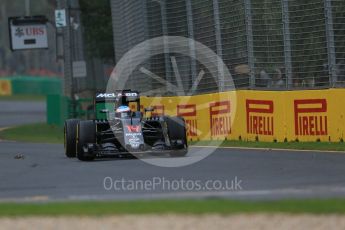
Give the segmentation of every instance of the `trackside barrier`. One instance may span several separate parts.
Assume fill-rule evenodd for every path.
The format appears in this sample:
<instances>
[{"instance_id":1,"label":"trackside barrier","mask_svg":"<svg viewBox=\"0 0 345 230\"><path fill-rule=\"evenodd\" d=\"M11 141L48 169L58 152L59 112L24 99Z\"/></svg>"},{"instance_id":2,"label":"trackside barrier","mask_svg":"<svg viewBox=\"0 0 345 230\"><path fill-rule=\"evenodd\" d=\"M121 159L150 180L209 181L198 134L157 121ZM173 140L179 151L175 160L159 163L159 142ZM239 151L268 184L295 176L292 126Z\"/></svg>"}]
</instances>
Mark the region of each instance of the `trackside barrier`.
<instances>
[{"instance_id":1,"label":"trackside barrier","mask_svg":"<svg viewBox=\"0 0 345 230\"><path fill-rule=\"evenodd\" d=\"M345 89L328 89L324 90L286 91L264 91L242 90L234 92L230 92L192 96L151 98L152 97L142 97L142 102L145 107L155 107L155 114L179 115L184 117L188 126L187 134L190 140L225 140L274 141L282 142L287 141L329 141L336 142L343 141L345 130Z\"/></svg>"},{"instance_id":2,"label":"trackside barrier","mask_svg":"<svg viewBox=\"0 0 345 230\"><path fill-rule=\"evenodd\" d=\"M19 94L40 95L51 95L62 94L62 82L60 78L44 77L19 76L15 76L17 77L12 77L10 78L12 83L12 93L15 94Z\"/></svg>"},{"instance_id":3,"label":"trackside barrier","mask_svg":"<svg viewBox=\"0 0 345 230\"><path fill-rule=\"evenodd\" d=\"M12 82L8 79L0 79L0 96L8 96L12 95Z\"/></svg>"},{"instance_id":4,"label":"trackside barrier","mask_svg":"<svg viewBox=\"0 0 345 230\"><path fill-rule=\"evenodd\" d=\"M81 99L72 101L69 97L64 96L60 95L47 95L47 101L46 105L47 115L46 113L47 119L47 124L54 125L63 126L65 120L70 118L91 119L95 117L93 105L93 99Z\"/></svg>"},{"instance_id":5,"label":"trackside barrier","mask_svg":"<svg viewBox=\"0 0 345 230\"><path fill-rule=\"evenodd\" d=\"M0 78L0 96L21 95L54 95L62 93L62 82L60 78L54 77L45 77L23 76L11 76L13 77Z\"/></svg>"},{"instance_id":6,"label":"trackside barrier","mask_svg":"<svg viewBox=\"0 0 345 230\"><path fill-rule=\"evenodd\" d=\"M62 126L64 123L64 121L70 117L70 99L67 97L59 95L48 95L47 98L46 108L47 114L46 113L47 120L47 124L54 125Z\"/></svg>"}]
</instances>

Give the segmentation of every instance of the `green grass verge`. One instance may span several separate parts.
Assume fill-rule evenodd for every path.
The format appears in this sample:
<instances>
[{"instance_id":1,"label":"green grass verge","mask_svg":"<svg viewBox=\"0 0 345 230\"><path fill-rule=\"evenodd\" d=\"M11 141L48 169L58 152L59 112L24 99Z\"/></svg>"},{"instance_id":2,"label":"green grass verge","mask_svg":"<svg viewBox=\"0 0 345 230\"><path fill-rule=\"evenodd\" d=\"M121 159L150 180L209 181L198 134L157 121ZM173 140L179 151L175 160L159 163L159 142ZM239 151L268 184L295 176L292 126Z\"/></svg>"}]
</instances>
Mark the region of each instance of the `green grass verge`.
<instances>
[{"instance_id":1,"label":"green grass verge","mask_svg":"<svg viewBox=\"0 0 345 230\"><path fill-rule=\"evenodd\" d=\"M0 96L0 101L44 101L46 100L46 96L40 95L12 95L10 96Z\"/></svg>"},{"instance_id":2,"label":"green grass verge","mask_svg":"<svg viewBox=\"0 0 345 230\"><path fill-rule=\"evenodd\" d=\"M345 151L345 143L341 142L284 142L280 143L270 142L258 142L236 141L201 141L199 142L192 142L191 146L195 145L200 146L210 146L233 147L263 148L276 149L295 149L306 150ZM63 128L61 127L53 126L45 124L31 124L29 125L23 125L8 129L0 132L0 139L13 140L26 142L47 143L63 143Z\"/></svg>"},{"instance_id":3,"label":"green grass verge","mask_svg":"<svg viewBox=\"0 0 345 230\"><path fill-rule=\"evenodd\" d=\"M44 143L63 143L63 128L61 127L51 125L43 124L31 124L27 125L23 125L12 128L6 129L0 132L0 139L19 141L25 142Z\"/></svg>"},{"instance_id":4,"label":"green grass verge","mask_svg":"<svg viewBox=\"0 0 345 230\"><path fill-rule=\"evenodd\" d=\"M172 213L177 214L225 214L252 213L279 213L300 214L304 213L315 214L345 214L345 200L305 200L257 202L246 202L215 199L213 200L185 200L141 201L95 202L80 202L58 203L0 203L0 216L48 216L71 215L75 216L86 215L96 216L103 215L138 214L168 214Z\"/></svg>"},{"instance_id":5,"label":"green grass verge","mask_svg":"<svg viewBox=\"0 0 345 230\"><path fill-rule=\"evenodd\" d=\"M232 147L240 147L253 148L284 149L288 149L309 150L313 150L336 151L345 151L345 143L341 142L263 142L231 141L201 141L197 142L192 142L191 145L202 146L209 146Z\"/></svg>"}]
</instances>

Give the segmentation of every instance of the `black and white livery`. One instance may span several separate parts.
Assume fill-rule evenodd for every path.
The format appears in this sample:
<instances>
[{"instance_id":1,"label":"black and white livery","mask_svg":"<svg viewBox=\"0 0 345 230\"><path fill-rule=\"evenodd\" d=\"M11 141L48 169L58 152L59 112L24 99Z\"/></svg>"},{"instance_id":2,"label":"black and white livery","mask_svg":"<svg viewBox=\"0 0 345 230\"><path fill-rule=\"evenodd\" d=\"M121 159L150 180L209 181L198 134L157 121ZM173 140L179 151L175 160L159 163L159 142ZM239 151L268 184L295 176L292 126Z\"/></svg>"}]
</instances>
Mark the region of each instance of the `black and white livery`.
<instances>
[{"instance_id":1,"label":"black and white livery","mask_svg":"<svg viewBox=\"0 0 345 230\"><path fill-rule=\"evenodd\" d=\"M129 90L118 91L120 92L97 94L95 98L95 112L102 113L107 115L107 119L82 120L74 119L65 120L64 134L65 152L67 157L72 158L76 157L82 161L89 161L93 160L97 157L104 157L118 155L124 156L130 154L134 156L146 153L150 153L156 155L169 155L173 157L180 157L185 156L188 152L188 146L186 132L186 125L183 117L157 116L146 116L148 112L152 114L153 110L149 107L140 112L140 97L138 92ZM103 105L100 112L99 105ZM129 108L135 108L134 111Z\"/></svg>"}]
</instances>

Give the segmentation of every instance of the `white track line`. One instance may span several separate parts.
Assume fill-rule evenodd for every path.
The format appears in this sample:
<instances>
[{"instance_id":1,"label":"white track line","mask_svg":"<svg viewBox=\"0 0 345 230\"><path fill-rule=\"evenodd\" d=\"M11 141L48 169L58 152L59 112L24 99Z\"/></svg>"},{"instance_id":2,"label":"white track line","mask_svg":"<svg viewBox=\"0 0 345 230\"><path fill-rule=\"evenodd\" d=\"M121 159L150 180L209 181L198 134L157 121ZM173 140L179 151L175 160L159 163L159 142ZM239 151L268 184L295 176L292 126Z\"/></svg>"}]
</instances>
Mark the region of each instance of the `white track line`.
<instances>
[{"instance_id":1,"label":"white track line","mask_svg":"<svg viewBox=\"0 0 345 230\"><path fill-rule=\"evenodd\" d=\"M8 129L13 128L11 127L0 127L0 132Z\"/></svg>"},{"instance_id":2,"label":"white track line","mask_svg":"<svg viewBox=\"0 0 345 230\"><path fill-rule=\"evenodd\" d=\"M308 150L290 149L271 148L263 148L245 147L227 147L209 146L205 146L193 145L189 147L200 148L208 148L227 149L232 149L237 150L235 149L242 150L252 150L271 151L280 151L299 152L306 152L323 153L345 153L344 151L326 150Z\"/></svg>"}]
</instances>

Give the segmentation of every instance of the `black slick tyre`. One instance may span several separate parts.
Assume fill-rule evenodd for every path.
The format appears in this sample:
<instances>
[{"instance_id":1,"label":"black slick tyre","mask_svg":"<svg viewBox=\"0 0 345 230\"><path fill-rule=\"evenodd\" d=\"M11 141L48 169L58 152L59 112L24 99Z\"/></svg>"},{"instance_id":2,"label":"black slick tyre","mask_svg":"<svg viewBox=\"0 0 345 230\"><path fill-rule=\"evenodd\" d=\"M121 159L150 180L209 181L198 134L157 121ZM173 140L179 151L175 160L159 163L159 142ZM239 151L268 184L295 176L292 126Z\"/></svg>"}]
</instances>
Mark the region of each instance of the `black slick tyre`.
<instances>
[{"instance_id":1,"label":"black slick tyre","mask_svg":"<svg viewBox=\"0 0 345 230\"><path fill-rule=\"evenodd\" d=\"M77 138L76 142L77 158L82 161L91 161L95 159L95 154L85 151L86 147L87 149L87 144L94 143L96 143L96 126L94 122L95 121L80 121L77 126Z\"/></svg>"},{"instance_id":2,"label":"black slick tyre","mask_svg":"<svg viewBox=\"0 0 345 230\"><path fill-rule=\"evenodd\" d=\"M79 121L78 119L68 119L70 120L66 120L64 126L64 148L66 157L71 158L75 158L76 156L76 133L77 125Z\"/></svg>"}]
</instances>

